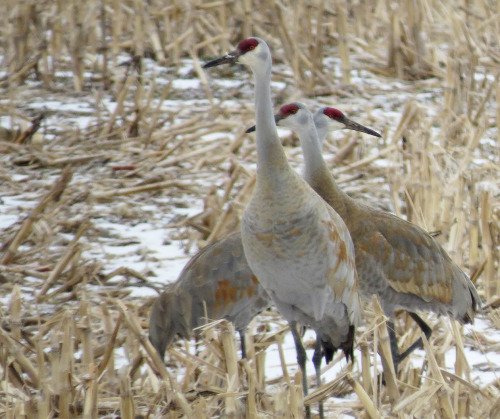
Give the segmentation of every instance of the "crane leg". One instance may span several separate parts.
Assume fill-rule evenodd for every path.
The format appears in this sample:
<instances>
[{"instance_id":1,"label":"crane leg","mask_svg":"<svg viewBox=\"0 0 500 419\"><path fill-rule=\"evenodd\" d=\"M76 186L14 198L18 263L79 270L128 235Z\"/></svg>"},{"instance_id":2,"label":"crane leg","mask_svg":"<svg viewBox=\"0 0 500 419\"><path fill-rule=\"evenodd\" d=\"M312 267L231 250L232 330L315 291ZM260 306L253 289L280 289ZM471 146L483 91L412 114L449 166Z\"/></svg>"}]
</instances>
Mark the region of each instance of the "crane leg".
<instances>
[{"instance_id":1,"label":"crane leg","mask_svg":"<svg viewBox=\"0 0 500 419\"><path fill-rule=\"evenodd\" d=\"M432 334L432 329L428 326L426 322L420 318L417 314L412 312L408 312L411 318L415 321L422 331L428 340ZM400 362L403 360L417 348L419 348L423 346L422 338L418 338L414 343L407 348L404 352L400 354Z\"/></svg>"},{"instance_id":2,"label":"crane leg","mask_svg":"<svg viewBox=\"0 0 500 419\"><path fill-rule=\"evenodd\" d=\"M301 370L302 374L302 383L304 395L305 397L308 393L308 390L306 368L306 352L303 346L301 338L299 333L297 329L297 322L295 321L290 322L290 327L295 344L297 355L297 361ZM306 418L310 419L311 415L309 406L305 406L306 414Z\"/></svg>"},{"instance_id":3,"label":"crane leg","mask_svg":"<svg viewBox=\"0 0 500 419\"><path fill-rule=\"evenodd\" d=\"M238 332L240 337L241 349L241 353L242 359L246 359L247 357L246 348L246 344L245 335L244 331L240 330Z\"/></svg>"},{"instance_id":4,"label":"crane leg","mask_svg":"<svg viewBox=\"0 0 500 419\"><path fill-rule=\"evenodd\" d=\"M318 389L321 385L321 366L323 354L321 339L318 333L316 336L315 350L312 359L315 368L316 378L316 383ZM319 415L320 419L324 419L324 414L323 403L321 399L319 402Z\"/></svg>"},{"instance_id":5,"label":"crane leg","mask_svg":"<svg viewBox=\"0 0 500 419\"><path fill-rule=\"evenodd\" d=\"M412 344L401 354L398 347L397 337L396 337L394 324L391 320L387 324L390 339L390 343L391 351L393 359L395 371L397 372L398 367L401 362L416 349L423 346L423 342L421 338L418 339ZM432 333L432 329L428 326L426 322L420 318L417 314L412 312L407 312L410 316L417 324L425 335L428 340Z\"/></svg>"}]
</instances>

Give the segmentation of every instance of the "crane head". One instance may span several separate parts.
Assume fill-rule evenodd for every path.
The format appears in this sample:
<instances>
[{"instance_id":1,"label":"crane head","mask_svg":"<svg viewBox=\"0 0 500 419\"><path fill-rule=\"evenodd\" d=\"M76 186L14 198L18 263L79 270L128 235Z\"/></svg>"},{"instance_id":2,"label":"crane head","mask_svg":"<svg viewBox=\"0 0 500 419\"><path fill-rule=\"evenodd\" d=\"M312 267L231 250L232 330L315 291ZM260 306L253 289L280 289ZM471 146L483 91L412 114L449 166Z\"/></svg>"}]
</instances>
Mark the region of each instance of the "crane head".
<instances>
[{"instance_id":1,"label":"crane head","mask_svg":"<svg viewBox=\"0 0 500 419\"><path fill-rule=\"evenodd\" d=\"M322 143L328 132L343 129L349 129L369 134L378 137L382 137L379 133L353 121L346 117L340 110L329 107L324 107L317 111L314 116L314 123L317 130L320 143ZM300 103L291 103L281 107L279 113L275 115L275 119L277 126L287 127L297 132L306 125L306 106ZM255 125L245 131L248 133L255 131Z\"/></svg>"},{"instance_id":2,"label":"crane head","mask_svg":"<svg viewBox=\"0 0 500 419\"><path fill-rule=\"evenodd\" d=\"M353 121L346 117L340 110L330 107L324 107L317 111L314 117L315 124L317 128L319 136L324 138L328 131L332 131L342 129L349 129L369 134L378 137L382 137L379 133Z\"/></svg>"},{"instance_id":3,"label":"crane head","mask_svg":"<svg viewBox=\"0 0 500 419\"><path fill-rule=\"evenodd\" d=\"M253 61L254 57L261 55L262 51L266 49L265 42L258 38L249 38L240 42L235 50L221 57L207 63L202 67L207 68L222 65L222 64L239 62L243 64L249 64Z\"/></svg>"},{"instance_id":4,"label":"crane head","mask_svg":"<svg viewBox=\"0 0 500 419\"><path fill-rule=\"evenodd\" d=\"M298 132L302 127L306 127L308 123L308 118L311 117L310 113L307 108L303 104L295 102L288 104L282 106L279 111L275 116L276 125L289 128L296 132Z\"/></svg>"},{"instance_id":5,"label":"crane head","mask_svg":"<svg viewBox=\"0 0 500 419\"><path fill-rule=\"evenodd\" d=\"M296 131L295 127L306 124L307 113L307 109L304 104L298 103L290 103L292 104L283 105L275 116L275 121L277 126L286 127ZM244 132L249 133L254 132L256 128L255 124Z\"/></svg>"}]
</instances>

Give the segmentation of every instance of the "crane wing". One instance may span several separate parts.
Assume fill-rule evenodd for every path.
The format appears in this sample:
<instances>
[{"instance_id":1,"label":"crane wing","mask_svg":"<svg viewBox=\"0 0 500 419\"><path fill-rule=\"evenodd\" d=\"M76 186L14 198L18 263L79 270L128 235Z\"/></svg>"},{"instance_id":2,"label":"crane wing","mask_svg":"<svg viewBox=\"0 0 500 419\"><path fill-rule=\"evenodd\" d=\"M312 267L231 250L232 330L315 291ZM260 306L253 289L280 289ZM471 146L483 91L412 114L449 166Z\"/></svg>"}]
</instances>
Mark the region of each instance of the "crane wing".
<instances>
[{"instance_id":1,"label":"crane wing","mask_svg":"<svg viewBox=\"0 0 500 419\"><path fill-rule=\"evenodd\" d=\"M330 220L324 220L327 226L328 236L328 249L329 263L327 275L328 281L332 289L334 299L345 304L348 310L350 319L353 324L358 324L361 314L361 308L358 291L358 278L356 273L354 247L347 227L339 215L334 210L329 207Z\"/></svg>"},{"instance_id":2,"label":"crane wing","mask_svg":"<svg viewBox=\"0 0 500 419\"><path fill-rule=\"evenodd\" d=\"M437 241L421 228L415 225L390 214L382 213L376 213L375 218L367 219L356 233L356 252L360 255L360 259L368 261L382 269L389 286L396 291L417 295L427 301L437 301L447 304L451 303L453 298L453 291L452 282L457 280L464 283L468 278L453 261ZM362 231L366 229L366 234Z\"/></svg>"},{"instance_id":3,"label":"crane wing","mask_svg":"<svg viewBox=\"0 0 500 419\"><path fill-rule=\"evenodd\" d=\"M270 299L249 267L243 251L240 232L235 232L203 248L188 264L183 271L176 286L191 294L193 299L193 327L204 324L207 316L211 319L217 319L226 318L234 323L237 330L244 329L255 315L270 305Z\"/></svg>"}]
</instances>

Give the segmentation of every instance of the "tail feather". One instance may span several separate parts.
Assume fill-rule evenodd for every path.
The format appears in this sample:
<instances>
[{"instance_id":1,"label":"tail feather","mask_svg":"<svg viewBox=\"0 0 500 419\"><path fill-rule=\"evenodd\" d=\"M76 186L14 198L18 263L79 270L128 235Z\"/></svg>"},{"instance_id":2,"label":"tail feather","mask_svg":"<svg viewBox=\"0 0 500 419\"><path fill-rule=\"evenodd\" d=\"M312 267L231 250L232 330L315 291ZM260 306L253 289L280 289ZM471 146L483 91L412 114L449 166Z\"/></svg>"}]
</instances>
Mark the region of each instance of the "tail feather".
<instances>
[{"instance_id":1,"label":"tail feather","mask_svg":"<svg viewBox=\"0 0 500 419\"><path fill-rule=\"evenodd\" d=\"M327 364L332 360L334 355L338 349L341 349L345 355L347 361L351 360L352 362L354 359L353 352L354 346L355 328L354 324L349 327L349 331L345 341L341 343L339 347L337 347L332 343L331 339L324 335L321 338L321 342L323 351L323 355Z\"/></svg>"},{"instance_id":2,"label":"tail feather","mask_svg":"<svg viewBox=\"0 0 500 419\"><path fill-rule=\"evenodd\" d=\"M470 279L468 279L468 286L470 294L471 301L471 305L466 312L463 317L464 318L458 319L463 323L467 324L471 324L474 322L474 318L476 313L481 310L481 303L480 298L474 285Z\"/></svg>"}]
</instances>

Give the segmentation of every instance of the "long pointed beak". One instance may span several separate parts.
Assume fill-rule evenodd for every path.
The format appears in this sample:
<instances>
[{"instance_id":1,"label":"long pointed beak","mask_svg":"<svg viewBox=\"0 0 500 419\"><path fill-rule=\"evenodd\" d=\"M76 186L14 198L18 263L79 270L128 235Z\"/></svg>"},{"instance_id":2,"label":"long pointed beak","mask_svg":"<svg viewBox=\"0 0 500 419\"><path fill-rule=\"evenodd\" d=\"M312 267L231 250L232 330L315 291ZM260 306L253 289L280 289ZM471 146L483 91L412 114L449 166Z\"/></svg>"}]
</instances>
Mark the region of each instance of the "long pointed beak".
<instances>
[{"instance_id":1,"label":"long pointed beak","mask_svg":"<svg viewBox=\"0 0 500 419\"><path fill-rule=\"evenodd\" d=\"M348 129L357 131L369 134L378 137L382 137L379 133L351 120L347 118L343 118L342 122L345 126L345 129Z\"/></svg>"},{"instance_id":2,"label":"long pointed beak","mask_svg":"<svg viewBox=\"0 0 500 419\"><path fill-rule=\"evenodd\" d=\"M230 64L236 62L238 58L241 55L238 50L231 52L221 57L207 63L202 67L204 68L208 68L217 66L228 63Z\"/></svg>"},{"instance_id":3,"label":"long pointed beak","mask_svg":"<svg viewBox=\"0 0 500 419\"><path fill-rule=\"evenodd\" d=\"M285 119L279 114L277 114L274 116L276 125L278 125L278 122L283 119ZM255 131L256 129L256 125L254 125L246 130L245 133L250 133Z\"/></svg>"},{"instance_id":4,"label":"long pointed beak","mask_svg":"<svg viewBox=\"0 0 500 419\"><path fill-rule=\"evenodd\" d=\"M245 133L250 133L255 131L256 129L256 125L255 125L251 127L246 130Z\"/></svg>"}]
</instances>

